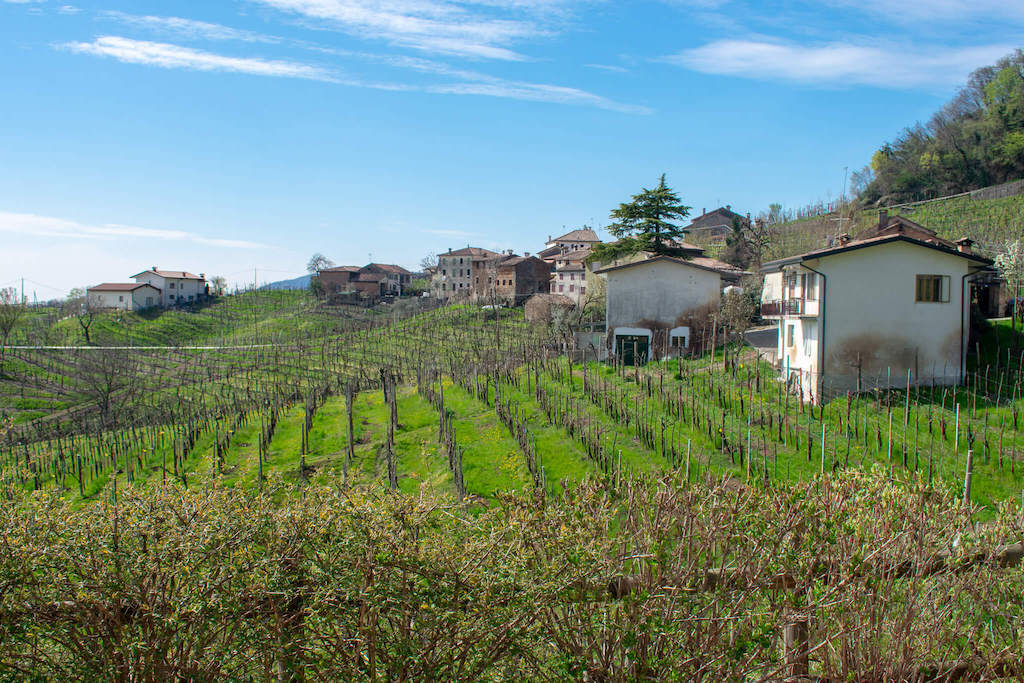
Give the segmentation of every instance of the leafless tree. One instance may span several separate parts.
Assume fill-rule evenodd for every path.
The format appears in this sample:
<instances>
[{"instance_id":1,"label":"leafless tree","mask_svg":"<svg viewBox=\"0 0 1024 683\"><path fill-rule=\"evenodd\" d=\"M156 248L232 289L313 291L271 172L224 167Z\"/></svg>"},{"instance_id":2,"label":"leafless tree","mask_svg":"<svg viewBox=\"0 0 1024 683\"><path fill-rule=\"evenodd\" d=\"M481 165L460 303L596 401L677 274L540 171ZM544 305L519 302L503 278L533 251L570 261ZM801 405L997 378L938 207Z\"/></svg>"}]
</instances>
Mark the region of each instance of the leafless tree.
<instances>
[{"instance_id":1,"label":"leafless tree","mask_svg":"<svg viewBox=\"0 0 1024 683\"><path fill-rule=\"evenodd\" d=\"M318 252L313 254L307 264L306 268L307 272L315 275L320 271L324 269L329 268L335 265L333 261L321 253Z\"/></svg>"},{"instance_id":2,"label":"leafless tree","mask_svg":"<svg viewBox=\"0 0 1024 683\"><path fill-rule=\"evenodd\" d=\"M80 352L77 363L78 375L82 389L89 399L94 402L99 411L104 424L109 424L111 417L130 403L139 395L142 385L142 377L136 352L128 350L106 349L94 349Z\"/></svg>"},{"instance_id":3,"label":"leafless tree","mask_svg":"<svg viewBox=\"0 0 1024 683\"><path fill-rule=\"evenodd\" d=\"M0 372L2 372L5 358L5 349L12 333L25 309L24 304L18 297L15 289L11 288L0 289Z\"/></svg>"}]
</instances>

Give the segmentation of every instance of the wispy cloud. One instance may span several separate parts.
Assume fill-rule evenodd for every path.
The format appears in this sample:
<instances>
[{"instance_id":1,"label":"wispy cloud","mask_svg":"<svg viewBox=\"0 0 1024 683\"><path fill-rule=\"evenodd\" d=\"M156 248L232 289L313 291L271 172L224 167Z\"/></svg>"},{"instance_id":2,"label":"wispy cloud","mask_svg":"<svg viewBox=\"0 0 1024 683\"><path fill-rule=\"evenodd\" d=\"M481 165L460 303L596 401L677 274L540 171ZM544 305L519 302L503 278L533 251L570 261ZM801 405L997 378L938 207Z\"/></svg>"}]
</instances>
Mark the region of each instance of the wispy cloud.
<instances>
[{"instance_id":1,"label":"wispy cloud","mask_svg":"<svg viewBox=\"0 0 1024 683\"><path fill-rule=\"evenodd\" d=\"M545 17L558 16L565 3L554 0L543 1L515 0L504 2L498 0L470 2L456 2L452 0L251 0L317 23L316 27L340 30L364 38L382 40L393 44L433 53L519 62L527 57L509 47L514 43L551 34L553 30L538 19ZM508 13L517 18L505 18Z\"/></svg>"},{"instance_id":2,"label":"wispy cloud","mask_svg":"<svg viewBox=\"0 0 1024 683\"><path fill-rule=\"evenodd\" d=\"M1004 0L825 0L824 4L836 7L848 8L870 12L900 24L922 22L933 23L955 21L966 19L984 19L1001 21L1009 18L1024 19L1024 3Z\"/></svg>"},{"instance_id":3,"label":"wispy cloud","mask_svg":"<svg viewBox=\"0 0 1024 683\"><path fill-rule=\"evenodd\" d=\"M628 73L629 71L627 68L619 66L602 64L589 63L583 65L588 68L612 72L619 73Z\"/></svg>"},{"instance_id":4,"label":"wispy cloud","mask_svg":"<svg viewBox=\"0 0 1024 683\"><path fill-rule=\"evenodd\" d=\"M282 42L281 38L242 29L238 29L218 24L177 17L170 17L147 15L135 15L117 11L107 11L102 13L103 16L130 27L178 36L186 39L197 40L230 40L254 43L276 44Z\"/></svg>"},{"instance_id":5,"label":"wispy cloud","mask_svg":"<svg viewBox=\"0 0 1024 683\"><path fill-rule=\"evenodd\" d=\"M110 241L119 239L132 238L184 242L189 242L209 246L244 249L267 249L267 245L249 241L215 238L179 230L154 229L115 224L91 225L65 219L34 214L13 213L0 211L0 233L18 234L37 237L77 239Z\"/></svg>"},{"instance_id":6,"label":"wispy cloud","mask_svg":"<svg viewBox=\"0 0 1024 683\"><path fill-rule=\"evenodd\" d=\"M163 68L241 73L254 75L314 80L355 87L397 92L418 92L453 95L474 95L531 101L588 106L627 113L650 113L646 107L621 103L587 91L570 87L503 79L470 70L457 69L442 63L426 59L398 56L372 55L321 48L322 53L350 56L453 79L443 83L411 83L361 79L343 76L318 66L292 61L232 57L173 44L142 41L116 36L104 36L88 43L76 42L58 46L77 53L109 57L126 63L155 66Z\"/></svg>"},{"instance_id":7,"label":"wispy cloud","mask_svg":"<svg viewBox=\"0 0 1024 683\"><path fill-rule=\"evenodd\" d=\"M992 62L1012 50L1010 45L992 45L964 48L933 47L926 50L909 47L859 44L839 42L813 46L753 40L722 40L666 57L661 60L699 72L764 80L780 80L832 87L867 85L893 89L947 87L962 83L967 74L980 65Z\"/></svg>"},{"instance_id":8,"label":"wispy cloud","mask_svg":"<svg viewBox=\"0 0 1024 683\"><path fill-rule=\"evenodd\" d=\"M71 42L59 46L74 52L109 57L127 63L156 66L164 68L241 73L245 74L335 82L336 78L320 67L292 61L232 57L172 44L136 40L115 36L102 36L91 42Z\"/></svg>"}]
</instances>

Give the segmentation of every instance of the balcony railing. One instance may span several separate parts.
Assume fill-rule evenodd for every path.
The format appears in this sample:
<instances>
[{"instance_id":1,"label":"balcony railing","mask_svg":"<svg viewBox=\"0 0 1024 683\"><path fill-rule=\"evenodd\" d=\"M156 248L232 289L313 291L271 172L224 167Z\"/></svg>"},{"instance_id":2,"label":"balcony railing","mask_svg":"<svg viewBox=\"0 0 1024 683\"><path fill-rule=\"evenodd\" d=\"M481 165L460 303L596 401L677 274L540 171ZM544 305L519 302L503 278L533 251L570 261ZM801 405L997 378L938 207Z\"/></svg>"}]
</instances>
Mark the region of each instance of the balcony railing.
<instances>
[{"instance_id":1,"label":"balcony railing","mask_svg":"<svg viewBox=\"0 0 1024 683\"><path fill-rule=\"evenodd\" d=\"M795 299L777 300L761 303L761 315L764 317L775 317L789 315L793 315L797 316L805 314L805 300L796 298Z\"/></svg>"}]
</instances>

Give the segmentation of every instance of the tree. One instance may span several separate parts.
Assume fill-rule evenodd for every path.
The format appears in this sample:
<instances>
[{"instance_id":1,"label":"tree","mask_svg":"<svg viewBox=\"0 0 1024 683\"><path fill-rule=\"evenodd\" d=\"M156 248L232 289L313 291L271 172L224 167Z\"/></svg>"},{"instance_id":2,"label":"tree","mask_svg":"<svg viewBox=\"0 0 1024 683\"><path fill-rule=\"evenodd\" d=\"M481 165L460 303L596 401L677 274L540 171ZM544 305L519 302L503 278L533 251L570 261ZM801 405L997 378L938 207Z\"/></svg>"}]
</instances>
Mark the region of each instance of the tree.
<instances>
[{"instance_id":1,"label":"tree","mask_svg":"<svg viewBox=\"0 0 1024 683\"><path fill-rule=\"evenodd\" d=\"M658 186L652 189L643 188L642 192L633 196L631 202L621 204L609 215L615 222L608 226L609 232L619 240L611 245L596 245L592 260L606 262L618 257L642 251L647 251L657 254L680 256L684 253L677 243L685 237L685 230L676 222L687 217L691 207L681 204L678 195L665 184L665 175L661 174Z\"/></svg>"},{"instance_id":2,"label":"tree","mask_svg":"<svg viewBox=\"0 0 1024 683\"><path fill-rule=\"evenodd\" d=\"M110 349L90 349L81 351L77 364L77 374L84 394L94 401L99 410L104 425L110 424L110 418L132 402L140 392L142 387L140 364L136 352Z\"/></svg>"},{"instance_id":3,"label":"tree","mask_svg":"<svg viewBox=\"0 0 1024 683\"><path fill-rule=\"evenodd\" d=\"M1003 251L995 257L994 262L997 269L1009 288L1012 302L1011 309L1011 330L1015 330L1015 326L1018 309L1020 305L1020 288L1024 280L1024 245L1020 239L1008 243Z\"/></svg>"},{"instance_id":4,"label":"tree","mask_svg":"<svg viewBox=\"0 0 1024 683\"><path fill-rule=\"evenodd\" d=\"M742 336L750 326L755 310L755 304L747 293L738 289L731 289L723 294L720 306L720 317L723 323L731 332L742 340Z\"/></svg>"},{"instance_id":5,"label":"tree","mask_svg":"<svg viewBox=\"0 0 1024 683\"><path fill-rule=\"evenodd\" d=\"M726 238L726 246L720 258L725 262L742 269L747 269L754 260L754 251L751 244L749 232L750 221L733 216L731 233Z\"/></svg>"},{"instance_id":6,"label":"tree","mask_svg":"<svg viewBox=\"0 0 1024 683\"><path fill-rule=\"evenodd\" d=\"M222 276L215 276L210 279L211 291L212 296L222 296L226 291L227 287L226 278Z\"/></svg>"},{"instance_id":7,"label":"tree","mask_svg":"<svg viewBox=\"0 0 1024 683\"><path fill-rule=\"evenodd\" d=\"M439 262L438 256L434 253L429 253L420 260L419 265L422 271L427 271L437 267Z\"/></svg>"},{"instance_id":8,"label":"tree","mask_svg":"<svg viewBox=\"0 0 1024 683\"><path fill-rule=\"evenodd\" d=\"M5 357L5 351L9 338L25 310L24 302L20 300L14 288L0 289L0 371L2 371Z\"/></svg>"},{"instance_id":9,"label":"tree","mask_svg":"<svg viewBox=\"0 0 1024 683\"><path fill-rule=\"evenodd\" d=\"M307 272L315 275L320 271L335 265L335 263L321 253L318 252L313 254L307 264L306 268Z\"/></svg>"},{"instance_id":10,"label":"tree","mask_svg":"<svg viewBox=\"0 0 1024 683\"><path fill-rule=\"evenodd\" d=\"M85 288L73 288L68 294L62 306L62 313L67 317L73 317L79 325L85 338L86 344L91 344L90 332L90 328L94 321L95 317L95 312L89 308L86 292Z\"/></svg>"}]
</instances>

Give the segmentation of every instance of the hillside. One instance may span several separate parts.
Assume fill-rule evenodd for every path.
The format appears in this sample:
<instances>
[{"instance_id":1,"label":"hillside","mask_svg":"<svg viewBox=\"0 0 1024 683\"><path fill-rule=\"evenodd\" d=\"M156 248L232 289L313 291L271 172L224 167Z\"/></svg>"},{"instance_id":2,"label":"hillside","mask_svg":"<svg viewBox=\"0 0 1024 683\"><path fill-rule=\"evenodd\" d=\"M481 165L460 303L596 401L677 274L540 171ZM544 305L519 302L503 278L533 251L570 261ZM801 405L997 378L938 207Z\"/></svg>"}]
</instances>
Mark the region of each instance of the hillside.
<instances>
[{"instance_id":1,"label":"hillside","mask_svg":"<svg viewBox=\"0 0 1024 683\"><path fill-rule=\"evenodd\" d=\"M968 195L928 201L889 208L890 215L902 215L936 232L942 237L952 239L967 237L975 240L977 250L991 257L1000 252L1007 243L1024 235L1024 193L1013 196L993 199L976 199ZM775 226L763 260L771 260L801 253L824 247L842 231L855 234L878 222L878 208L859 208L841 217L835 213L792 221Z\"/></svg>"}]
</instances>

